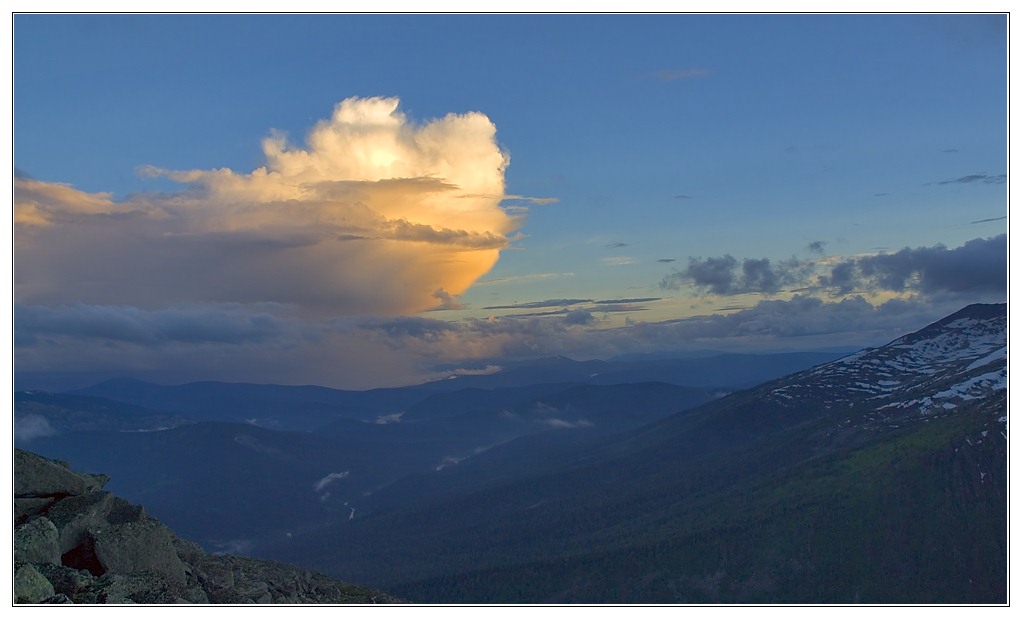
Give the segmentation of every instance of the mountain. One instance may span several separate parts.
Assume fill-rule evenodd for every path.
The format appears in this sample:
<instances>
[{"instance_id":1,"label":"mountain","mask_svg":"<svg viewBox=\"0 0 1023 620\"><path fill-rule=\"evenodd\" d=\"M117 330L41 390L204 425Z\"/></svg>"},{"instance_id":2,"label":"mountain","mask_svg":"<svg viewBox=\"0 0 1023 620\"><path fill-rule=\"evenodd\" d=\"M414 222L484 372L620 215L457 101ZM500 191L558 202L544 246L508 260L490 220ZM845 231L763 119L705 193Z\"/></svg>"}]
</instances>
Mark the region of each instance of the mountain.
<instances>
[{"instance_id":1,"label":"mountain","mask_svg":"<svg viewBox=\"0 0 1023 620\"><path fill-rule=\"evenodd\" d=\"M500 449L409 482L424 491L407 503L390 503L347 522L333 524L299 536L260 552L380 587L421 602L757 603L1004 603L1007 599L1007 442L1006 305L975 305L891 343L733 394L612 437L560 447L536 467L523 467L513 459L488 458ZM500 447L515 453L515 441Z\"/></svg>"},{"instance_id":2,"label":"mountain","mask_svg":"<svg viewBox=\"0 0 1023 620\"><path fill-rule=\"evenodd\" d=\"M137 505L102 490L109 477L72 472L66 464L16 449L13 456L14 491L13 588L14 604L60 603L107 604L310 603L388 603L401 601L380 592L358 587L300 568L269 561L224 555L212 556L177 535Z\"/></svg>"},{"instance_id":3,"label":"mountain","mask_svg":"<svg viewBox=\"0 0 1023 620\"><path fill-rule=\"evenodd\" d=\"M565 358L549 358L520 363L484 379L505 387L463 387L462 377L419 386L356 392L309 386L285 386L204 382L169 387L130 379L112 380L70 393L55 394L34 390L15 394L15 444L50 457L64 459L83 469L109 472L113 491L143 505L167 524L212 550L243 549L336 519L348 519L379 506L401 504L445 488L443 484L416 485L418 479L472 459L480 461L474 485L506 477L510 467L516 474L544 468L550 454L559 454L567 447L643 425L659 418L712 400L725 392L717 388L679 386L680 381L719 378L722 382L817 359L818 355L750 356L746 369L735 374L684 367L663 360L655 364L579 362ZM551 383L557 376L606 381L608 377L641 377L668 375L674 382L640 382L611 385L582 382ZM517 385L538 376L544 383Z\"/></svg>"},{"instance_id":4,"label":"mountain","mask_svg":"<svg viewBox=\"0 0 1023 620\"><path fill-rule=\"evenodd\" d=\"M551 356L533 360L501 363L501 371L490 374L457 376L423 385L432 388L487 388L510 387L550 383L580 383L604 385L645 382L661 382L690 387L715 388L732 388L747 387L841 357L844 353L826 352L797 352L793 353L754 354L716 353L698 357L659 359L574 360L564 356Z\"/></svg>"},{"instance_id":5,"label":"mountain","mask_svg":"<svg viewBox=\"0 0 1023 620\"><path fill-rule=\"evenodd\" d=\"M287 534L360 514L380 503L403 502L421 493L421 489L393 485L411 476L442 470L511 441L533 446L529 438L549 435L555 444L567 444L640 426L673 412L707 402L717 396L714 391L661 384L598 386L556 384L487 390L457 391L426 398L418 409L372 421L328 415L316 432L264 428L251 423L191 420L93 396L24 392L16 394L17 444L47 456L64 459L83 469L106 472L114 478L110 489L141 504L174 529L212 550L246 550L263 541L287 538ZM159 393L161 387L145 383L138 388ZM224 383L212 391L221 394L230 386ZM214 401L191 410L213 408Z\"/></svg>"},{"instance_id":6,"label":"mountain","mask_svg":"<svg viewBox=\"0 0 1023 620\"><path fill-rule=\"evenodd\" d=\"M115 379L68 393L74 395L100 397L155 410L175 413L199 420L250 423L283 430L310 430L339 419L374 420L378 417L398 412L433 392L419 388L406 388L359 391L338 390L316 386L290 386L211 382L201 382L170 386L123 378Z\"/></svg>"},{"instance_id":7,"label":"mountain","mask_svg":"<svg viewBox=\"0 0 1023 620\"><path fill-rule=\"evenodd\" d=\"M103 430L126 432L149 432L173 428L195 422L191 419L175 414L152 410L117 401L101 398L50 393L32 390L14 393L14 436L19 441L44 436L70 432Z\"/></svg>"},{"instance_id":8,"label":"mountain","mask_svg":"<svg viewBox=\"0 0 1023 620\"><path fill-rule=\"evenodd\" d=\"M813 367L807 359L752 356L610 362L550 358L512 365L490 375L463 376L410 388L360 393L319 388L206 383L175 386L113 381L76 394L18 393L14 416L43 431L16 438L19 446L113 476L110 488L207 548L285 561L421 602L732 603L1005 603L1007 593L1007 312L1003 305L972 306L898 340ZM757 386L738 388L764 372Z\"/></svg>"}]
</instances>

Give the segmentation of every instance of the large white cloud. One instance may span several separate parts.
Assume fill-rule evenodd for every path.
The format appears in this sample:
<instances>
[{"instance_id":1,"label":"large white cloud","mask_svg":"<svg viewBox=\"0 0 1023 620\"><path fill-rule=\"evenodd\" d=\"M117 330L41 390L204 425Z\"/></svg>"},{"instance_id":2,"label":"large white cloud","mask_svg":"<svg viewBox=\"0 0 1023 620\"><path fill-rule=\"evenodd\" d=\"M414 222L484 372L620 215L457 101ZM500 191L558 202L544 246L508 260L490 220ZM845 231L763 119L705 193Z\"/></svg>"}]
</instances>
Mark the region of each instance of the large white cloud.
<instances>
[{"instance_id":1,"label":"large white cloud","mask_svg":"<svg viewBox=\"0 0 1023 620\"><path fill-rule=\"evenodd\" d=\"M495 127L483 113L454 114L422 124L411 123L399 109L398 99L348 99L337 105L331 119L319 122L308 134L304 148L290 146L281 134L264 140L265 166L245 174L226 169L175 171L145 168L146 173L165 176L188 187L179 193L134 195L120 201L105 193L89 194L61 184L18 178L14 182L14 301L40 305L74 304L120 304L152 309L195 302L285 304L301 314L324 316L369 313L396 314L420 311L437 305L439 296L457 296L491 268L519 222L501 207L508 156L497 146Z\"/></svg>"}]
</instances>

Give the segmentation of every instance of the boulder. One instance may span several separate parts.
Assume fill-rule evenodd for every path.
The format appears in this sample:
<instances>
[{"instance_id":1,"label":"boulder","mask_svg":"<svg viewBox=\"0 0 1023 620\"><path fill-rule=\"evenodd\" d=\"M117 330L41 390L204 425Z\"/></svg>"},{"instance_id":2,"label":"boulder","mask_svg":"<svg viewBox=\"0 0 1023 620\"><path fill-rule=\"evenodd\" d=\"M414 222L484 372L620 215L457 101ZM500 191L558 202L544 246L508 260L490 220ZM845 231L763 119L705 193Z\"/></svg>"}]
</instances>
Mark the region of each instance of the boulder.
<instances>
[{"instance_id":1,"label":"boulder","mask_svg":"<svg viewBox=\"0 0 1023 620\"><path fill-rule=\"evenodd\" d=\"M15 528L13 540L13 555L15 561L31 563L60 564L61 558L57 528L50 520L44 517L40 517Z\"/></svg>"},{"instance_id":2,"label":"boulder","mask_svg":"<svg viewBox=\"0 0 1023 620\"><path fill-rule=\"evenodd\" d=\"M13 603L18 604L32 604L39 603L53 596L55 592L51 583L30 564L16 563L13 578Z\"/></svg>"},{"instance_id":3,"label":"boulder","mask_svg":"<svg viewBox=\"0 0 1023 620\"><path fill-rule=\"evenodd\" d=\"M49 459L15 448L13 461L14 497L58 497L83 494L101 489L110 478L105 475L94 475L72 472L66 462Z\"/></svg>"},{"instance_id":4,"label":"boulder","mask_svg":"<svg viewBox=\"0 0 1023 620\"><path fill-rule=\"evenodd\" d=\"M171 531L156 520L147 517L133 521L113 524L95 531L93 535L94 552L104 571L120 574L128 574L140 572L150 572L159 575L173 586L185 586L185 569L176 552Z\"/></svg>"}]
</instances>

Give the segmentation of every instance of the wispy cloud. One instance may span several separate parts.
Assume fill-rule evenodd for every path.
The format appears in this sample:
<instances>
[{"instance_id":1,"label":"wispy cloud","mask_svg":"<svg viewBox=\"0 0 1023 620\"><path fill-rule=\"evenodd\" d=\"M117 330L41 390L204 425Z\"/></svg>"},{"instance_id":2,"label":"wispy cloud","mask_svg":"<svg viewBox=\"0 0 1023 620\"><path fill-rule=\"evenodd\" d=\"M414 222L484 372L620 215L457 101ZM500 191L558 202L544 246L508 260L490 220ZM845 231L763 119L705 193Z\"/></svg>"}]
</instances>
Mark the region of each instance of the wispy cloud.
<instances>
[{"instance_id":1,"label":"wispy cloud","mask_svg":"<svg viewBox=\"0 0 1023 620\"><path fill-rule=\"evenodd\" d=\"M503 309L526 309L569 306L592 302L592 299L582 299L563 298L559 299L552 299L503 305L486 306L482 309L488 310Z\"/></svg>"},{"instance_id":2,"label":"wispy cloud","mask_svg":"<svg viewBox=\"0 0 1023 620\"><path fill-rule=\"evenodd\" d=\"M575 276L575 272L563 272L561 273L547 273L527 274L515 276L511 276L483 279L476 282L475 286L483 286L501 284L541 281Z\"/></svg>"},{"instance_id":3,"label":"wispy cloud","mask_svg":"<svg viewBox=\"0 0 1023 620\"><path fill-rule=\"evenodd\" d=\"M331 473L318 480L314 485L314 491L318 492L322 491L325 487L334 482L348 477L350 472L348 471L341 471L343 472Z\"/></svg>"},{"instance_id":4,"label":"wispy cloud","mask_svg":"<svg viewBox=\"0 0 1023 620\"><path fill-rule=\"evenodd\" d=\"M975 224L991 222L998 221L1006 220L1008 216L1002 216L1000 217L990 218L972 221L971 220L970 224Z\"/></svg>"},{"instance_id":5,"label":"wispy cloud","mask_svg":"<svg viewBox=\"0 0 1023 620\"><path fill-rule=\"evenodd\" d=\"M651 72L649 75L661 81L672 81L691 78L704 77L710 74L710 71L704 68L695 67L690 68L674 69L666 69Z\"/></svg>"},{"instance_id":6,"label":"wispy cloud","mask_svg":"<svg viewBox=\"0 0 1023 620\"><path fill-rule=\"evenodd\" d=\"M506 195L501 197L501 201L512 200L519 200L537 205L547 205L557 203L559 199L551 197L530 197L519 195Z\"/></svg>"},{"instance_id":7,"label":"wispy cloud","mask_svg":"<svg viewBox=\"0 0 1023 620\"><path fill-rule=\"evenodd\" d=\"M937 182L938 185L959 184L970 184L974 183L991 184L1004 184L1008 178L1006 174L995 175L979 174L971 174L959 178L941 181Z\"/></svg>"},{"instance_id":8,"label":"wispy cloud","mask_svg":"<svg viewBox=\"0 0 1023 620\"><path fill-rule=\"evenodd\" d=\"M646 297L642 298L626 298L620 299L600 300L593 302L598 305L611 304L625 304L644 303L662 300L662 298L657 297Z\"/></svg>"},{"instance_id":9,"label":"wispy cloud","mask_svg":"<svg viewBox=\"0 0 1023 620\"><path fill-rule=\"evenodd\" d=\"M612 266L623 266L636 263L636 259L634 257L624 256L617 256L615 257L609 257L601 259L600 262L605 265Z\"/></svg>"},{"instance_id":10,"label":"wispy cloud","mask_svg":"<svg viewBox=\"0 0 1023 620\"><path fill-rule=\"evenodd\" d=\"M825 241L813 241L808 244L807 249L811 252L817 254L824 254L824 246L828 243Z\"/></svg>"}]
</instances>

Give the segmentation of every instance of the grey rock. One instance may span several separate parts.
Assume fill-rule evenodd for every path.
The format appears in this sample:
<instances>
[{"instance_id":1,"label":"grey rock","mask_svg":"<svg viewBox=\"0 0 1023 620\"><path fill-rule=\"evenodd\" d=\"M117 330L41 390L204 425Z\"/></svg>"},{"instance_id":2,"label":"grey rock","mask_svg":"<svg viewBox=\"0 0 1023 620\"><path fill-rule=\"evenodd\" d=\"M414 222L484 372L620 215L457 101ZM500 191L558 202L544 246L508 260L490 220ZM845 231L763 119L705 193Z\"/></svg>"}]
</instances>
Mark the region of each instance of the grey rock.
<instances>
[{"instance_id":1,"label":"grey rock","mask_svg":"<svg viewBox=\"0 0 1023 620\"><path fill-rule=\"evenodd\" d=\"M86 571L53 564L38 564L34 567L52 584L55 591L69 597L74 603L85 604L94 604L100 602L100 579Z\"/></svg>"},{"instance_id":2,"label":"grey rock","mask_svg":"<svg viewBox=\"0 0 1023 620\"><path fill-rule=\"evenodd\" d=\"M66 595L62 593L58 593L39 602L45 604L73 604L74 602Z\"/></svg>"},{"instance_id":3,"label":"grey rock","mask_svg":"<svg viewBox=\"0 0 1023 620\"><path fill-rule=\"evenodd\" d=\"M139 520L112 524L94 531L93 541L96 557L105 571L120 574L128 574L140 572L151 572L159 575L169 583L175 586L185 586L185 569L175 550L170 529L155 520L147 517Z\"/></svg>"},{"instance_id":4,"label":"grey rock","mask_svg":"<svg viewBox=\"0 0 1023 620\"><path fill-rule=\"evenodd\" d=\"M18 604L32 604L39 603L53 596L55 592L52 584L30 564L16 564L13 577L13 603Z\"/></svg>"},{"instance_id":5,"label":"grey rock","mask_svg":"<svg viewBox=\"0 0 1023 620\"><path fill-rule=\"evenodd\" d=\"M61 564L61 558L57 528L47 517L40 517L14 528L13 549L14 560L31 563Z\"/></svg>"},{"instance_id":6,"label":"grey rock","mask_svg":"<svg viewBox=\"0 0 1023 620\"><path fill-rule=\"evenodd\" d=\"M19 451L15 471L16 489L23 497L16 498L14 544L15 570L14 603L137 604L203 604L340 603L401 602L385 594L346 583L287 564L234 556L211 556L194 543L182 539L140 507L100 489L107 477L72 473L64 463Z\"/></svg>"},{"instance_id":7,"label":"grey rock","mask_svg":"<svg viewBox=\"0 0 1023 620\"><path fill-rule=\"evenodd\" d=\"M16 526L25 522L31 518L45 513L57 500L53 497L35 498L22 498L14 497L14 523Z\"/></svg>"},{"instance_id":8,"label":"grey rock","mask_svg":"<svg viewBox=\"0 0 1023 620\"><path fill-rule=\"evenodd\" d=\"M13 461L14 497L56 497L82 494L101 489L110 478L105 475L96 475L77 473L70 470L67 463L49 459L15 448Z\"/></svg>"}]
</instances>

